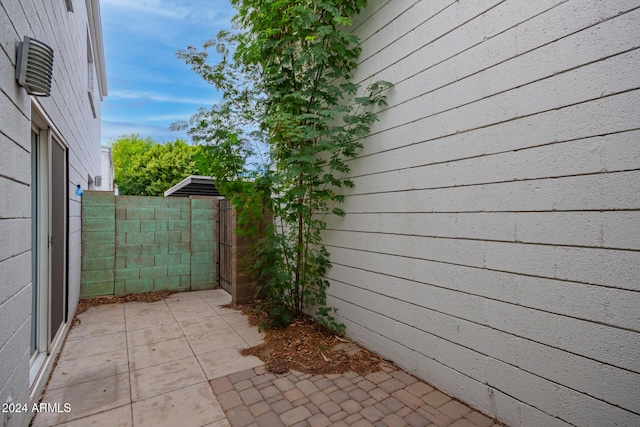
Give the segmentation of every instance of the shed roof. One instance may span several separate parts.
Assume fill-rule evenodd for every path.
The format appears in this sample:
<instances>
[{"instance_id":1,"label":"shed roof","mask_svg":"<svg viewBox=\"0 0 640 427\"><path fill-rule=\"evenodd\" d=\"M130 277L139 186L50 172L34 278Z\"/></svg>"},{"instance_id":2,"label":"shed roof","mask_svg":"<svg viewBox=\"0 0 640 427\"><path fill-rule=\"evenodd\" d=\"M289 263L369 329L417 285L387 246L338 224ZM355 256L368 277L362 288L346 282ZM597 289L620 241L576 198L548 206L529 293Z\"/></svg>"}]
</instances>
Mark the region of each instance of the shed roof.
<instances>
[{"instance_id":1,"label":"shed roof","mask_svg":"<svg viewBox=\"0 0 640 427\"><path fill-rule=\"evenodd\" d=\"M215 196L222 197L215 185L212 177L205 176L191 175L172 187L164 193L164 197L188 197L193 195L206 196Z\"/></svg>"}]
</instances>

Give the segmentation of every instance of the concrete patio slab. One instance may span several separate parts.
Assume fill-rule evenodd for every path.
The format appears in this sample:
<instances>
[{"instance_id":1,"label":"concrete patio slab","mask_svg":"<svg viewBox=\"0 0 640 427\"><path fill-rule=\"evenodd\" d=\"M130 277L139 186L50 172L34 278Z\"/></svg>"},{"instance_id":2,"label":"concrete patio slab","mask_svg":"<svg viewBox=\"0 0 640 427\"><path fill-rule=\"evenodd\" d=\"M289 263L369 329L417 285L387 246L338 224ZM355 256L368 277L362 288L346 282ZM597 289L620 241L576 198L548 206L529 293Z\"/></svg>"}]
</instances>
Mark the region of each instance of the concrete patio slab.
<instances>
[{"instance_id":1,"label":"concrete patio slab","mask_svg":"<svg viewBox=\"0 0 640 427\"><path fill-rule=\"evenodd\" d=\"M98 427L102 426L117 427L133 427L132 412L131 404L110 410L63 424L64 427L84 427L91 426Z\"/></svg>"},{"instance_id":2,"label":"concrete patio slab","mask_svg":"<svg viewBox=\"0 0 640 427\"><path fill-rule=\"evenodd\" d=\"M130 369L135 370L140 369L193 356L193 352L190 347L185 337L157 342L153 344L129 347Z\"/></svg>"},{"instance_id":3,"label":"concrete patio slab","mask_svg":"<svg viewBox=\"0 0 640 427\"><path fill-rule=\"evenodd\" d=\"M195 354L198 355L232 347L236 347L246 343L241 336L236 333L232 328L217 329L214 333L207 333L193 336L187 334L187 338Z\"/></svg>"},{"instance_id":4,"label":"concrete patio slab","mask_svg":"<svg viewBox=\"0 0 640 427\"><path fill-rule=\"evenodd\" d=\"M147 314L139 314L127 316L126 323L126 330L128 331L140 329L144 329L166 325L176 324L176 319L170 311L166 312L151 312Z\"/></svg>"},{"instance_id":5,"label":"concrete patio slab","mask_svg":"<svg viewBox=\"0 0 640 427\"><path fill-rule=\"evenodd\" d=\"M224 319L229 325L234 327L241 326L249 326L247 321L247 317L238 311L235 311L231 313L226 312L221 315Z\"/></svg>"},{"instance_id":6,"label":"concrete patio slab","mask_svg":"<svg viewBox=\"0 0 640 427\"><path fill-rule=\"evenodd\" d=\"M203 300L201 298L199 301L195 300L178 301L173 303L168 303L170 311L174 314L183 314L192 312L196 312L209 313L209 315L214 315L216 314L213 308ZM206 314L199 317L208 317Z\"/></svg>"},{"instance_id":7,"label":"concrete patio slab","mask_svg":"<svg viewBox=\"0 0 640 427\"><path fill-rule=\"evenodd\" d=\"M115 321L114 319L105 319L91 322L91 317L81 321L85 323L84 328L75 328L71 330L67 338L68 341L77 340L109 334L125 332L125 326L124 315L122 320Z\"/></svg>"},{"instance_id":8,"label":"concrete patio slab","mask_svg":"<svg viewBox=\"0 0 640 427\"><path fill-rule=\"evenodd\" d=\"M195 307L199 308L207 304L201 296L194 292L181 292L176 294L170 295L164 299L169 307L178 307L182 305L186 305L192 303L194 308Z\"/></svg>"},{"instance_id":9,"label":"concrete patio slab","mask_svg":"<svg viewBox=\"0 0 640 427\"><path fill-rule=\"evenodd\" d=\"M263 362L258 358L251 356L244 357L239 355L240 348L227 348L199 355L198 359L206 375L209 380L229 375L244 370L263 365Z\"/></svg>"},{"instance_id":10,"label":"concrete patio slab","mask_svg":"<svg viewBox=\"0 0 640 427\"><path fill-rule=\"evenodd\" d=\"M66 413L63 408L60 412L39 412L34 423L34 427L44 427L53 426L110 410L129 404L131 400L129 374L125 373L52 390L47 390L44 397L43 402L53 404L59 403L62 409L65 403L69 405L70 411Z\"/></svg>"},{"instance_id":11,"label":"concrete patio slab","mask_svg":"<svg viewBox=\"0 0 640 427\"><path fill-rule=\"evenodd\" d=\"M155 426L169 426L198 427L208 425L225 418L225 414L216 399L207 381L183 388L138 402L133 403L133 424L138 427Z\"/></svg>"},{"instance_id":12,"label":"concrete patio slab","mask_svg":"<svg viewBox=\"0 0 640 427\"><path fill-rule=\"evenodd\" d=\"M218 314L223 316L228 315L233 315L237 313L237 310L236 310L229 308L222 307L223 304L212 307L217 313Z\"/></svg>"},{"instance_id":13,"label":"concrete patio slab","mask_svg":"<svg viewBox=\"0 0 640 427\"><path fill-rule=\"evenodd\" d=\"M151 312L157 311L166 312L170 311L168 306L165 301L158 301L154 302L130 302L123 305L125 310L125 314L128 316L139 314L147 314Z\"/></svg>"},{"instance_id":14,"label":"concrete patio slab","mask_svg":"<svg viewBox=\"0 0 640 427\"><path fill-rule=\"evenodd\" d=\"M203 298L199 295L195 293L189 293L188 292L189 296L184 296L185 292L180 294L175 294L171 295L165 299L166 303L170 308L191 303L193 306L198 308L207 305Z\"/></svg>"},{"instance_id":15,"label":"concrete patio slab","mask_svg":"<svg viewBox=\"0 0 640 427\"><path fill-rule=\"evenodd\" d=\"M60 359L51 377L48 385L48 389L55 389L120 374L128 373L129 369L128 362L128 356L126 348L75 359Z\"/></svg>"},{"instance_id":16,"label":"concrete patio slab","mask_svg":"<svg viewBox=\"0 0 640 427\"><path fill-rule=\"evenodd\" d=\"M127 331L127 343L129 348L130 347L153 344L159 342L183 337L183 331L177 323L167 323L169 324L142 329Z\"/></svg>"},{"instance_id":17,"label":"concrete patio slab","mask_svg":"<svg viewBox=\"0 0 640 427\"><path fill-rule=\"evenodd\" d=\"M188 306L180 306L173 309L172 310L174 316L177 321L184 321L194 319L200 319L217 315L217 313L212 307L205 303L206 307L200 307L190 310Z\"/></svg>"},{"instance_id":18,"label":"concrete patio slab","mask_svg":"<svg viewBox=\"0 0 640 427\"><path fill-rule=\"evenodd\" d=\"M213 296L214 295L219 296L224 299L226 298L226 295L220 293L221 289L210 289L212 290L199 291L187 292L183 292L172 294L163 300L168 304L174 302L192 300L199 301L203 299L203 293L208 293Z\"/></svg>"},{"instance_id":19,"label":"concrete patio slab","mask_svg":"<svg viewBox=\"0 0 640 427\"><path fill-rule=\"evenodd\" d=\"M123 304L104 304L104 305L93 306L91 314L83 313L79 314L78 319L95 320L113 319L115 318L124 319L124 315L125 307Z\"/></svg>"},{"instance_id":20,"label":"concrete patio slab","mask_svg":"<svg viewBox=\"0 0 640 427\"><path fill-rule=\"evenodd\" d=\"M225 329L230 325L220 316L216 314L211 316L203 318L185 320L178 322L183 332L188 336L195 336L210 333L215 330Z\"/></svg>"},{"instance_id":21,"label":"concrete patio slab","mask_svg":"<svg viewBox=\"0 0 640 427\"><path fill-rule=\"evenodd\" d=\"M108 305L98 306L94 307L91 314L83 313L78 316L78 323L84 326L81 328L73 328L68 335L67 340L81 339L93 336L97 336L121 332L125 332L125 315L123 305L109 304Z\"/></svg>"},{"instance_id":22,"label":"concrete patio slab","mask_svg":"<svg viewBox=\"0 0 640 427\"><path fill-rule=\"evenodd\" d=\"M237 325L239 326L234 326L234 330L244 341L253 345L256 345L264 340L264 333L259 331L258 328L247 325Z\"/></svg>"},{"instance_id":23,"label":"concrete patio slab","mask_svg":"<svg viewBox=\"0 0 640 427\"><path fill-rule=\"evenodd\" d=\"M209 424L206 426L204 427L231 427L230 423L228 422L227 418L223 418L211 424Z\"/></svg>"},{"instance_id":24,"label":"concrete patio slab","mask_svg":"<svg viewBox=\"0 0 640 427\"><path fill-rule=\"evenodd\" d=\"M173 361L137 370L131 371L131 390L133 403L139 401L165 393L206 381L207 379L200 365L195 357L190 357Z\"/></svg>"},{"instance_id":25,"label":"concrete patio slab","mask_svg":"<svg viewBox=\"0 0 640 427\"><path fill-rule=\"evenodd\" d=\"M93 307L78 317L82 320L70 332L42 402L70 406L70 411L38 413L34 419L34 427L68 426L123 427L158 426L233 427L372 426L376 427L409 426L495 427L494 421L392 365L384 365L382 371L364 376L352 373L313 376L293 371L278 375L266 372L262 361L252 356L244 357L239 354L240 349L261 343L264 336L238 312L221 306L232 301L228 294L219 289L175 294L162 301L147 303L134 302Z\"/></svg>"},{"instance_id":26,"label":"concrete patio slab","mask_svg":"<svg viewBox=\"0 0 640 427\"><path fill-rule=\"evenodd\" d=\"M81 340L70 340L65 343L65 349L60 358L62 360L76 359L113 351L122 350L127 348L126 337L125 331L112 334L108 334L97 336L88 337Z\"/></svg>"}]
</instances>

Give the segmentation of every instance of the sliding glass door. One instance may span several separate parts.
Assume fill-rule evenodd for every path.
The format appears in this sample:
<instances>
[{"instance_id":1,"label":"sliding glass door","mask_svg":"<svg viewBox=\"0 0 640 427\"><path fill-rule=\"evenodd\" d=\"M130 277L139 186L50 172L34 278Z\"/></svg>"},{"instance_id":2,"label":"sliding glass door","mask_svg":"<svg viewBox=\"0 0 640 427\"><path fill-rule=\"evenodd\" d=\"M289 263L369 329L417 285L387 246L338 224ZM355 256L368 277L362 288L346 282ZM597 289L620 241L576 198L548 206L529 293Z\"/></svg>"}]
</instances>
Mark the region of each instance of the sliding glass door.
<instances>
[{"instance_id":1,"label":"sliding glass door","mask_svg":"<svg viewBox=\"0 0 640 427\"><path fill-rule=\"evenodd\" d=\"M39 301L41 297L39 290L40 274L40 247L41 243L40 230L40 201L41 193L39 177L41 173L41 161L40 163L41 150L39 146L40 136L37 129L32 129L31 132L31 229L32 279L32 307L31 330L31 365L33 365L36 358L39 354L38 348L40 347L39 336L40 306Z\"/></svg>"},{"instance_id":2,"label":"sliding glass door","mask_svg":"<svg viewBox=\"0 0 640 427\"><path fill-rule=\"evenodd\" d=\"M66 261L67 255L67 194L68 188L66 150L56 140L52 138L49 145L51 149L51 167L50 228L49 232L50 238L50 302L49 306L50 312L50 342L54 339L65 320L65 311L67 292L67 265Z\"/></svg>"},{"instance_id":3,"label":"sliding glass door","mask_svg":"<svg viewBox=\"0 0 640 427\"><path fill-rule=\"evenodd\" d=\"M68 164L66 147L55 138L49 130L35 121L31 133L31 145L32 183L31 188L32 210L32 311L31 334L31 378L32 382L37 376L43 361L49 352L52 344L57 338L62 326L66 321L67 292L68 202Z\"/></svg>"}]
</instances>

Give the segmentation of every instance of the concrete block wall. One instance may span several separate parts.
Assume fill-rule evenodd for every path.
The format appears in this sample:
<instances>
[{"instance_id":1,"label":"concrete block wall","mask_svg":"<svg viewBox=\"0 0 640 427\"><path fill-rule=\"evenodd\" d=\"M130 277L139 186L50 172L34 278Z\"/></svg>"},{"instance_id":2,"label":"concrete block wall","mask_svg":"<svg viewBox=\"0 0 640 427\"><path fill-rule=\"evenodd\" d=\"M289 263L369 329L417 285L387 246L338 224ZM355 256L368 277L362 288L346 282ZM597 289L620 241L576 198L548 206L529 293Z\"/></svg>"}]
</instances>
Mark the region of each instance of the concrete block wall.
<instances>
[{"instance_id":1,"label":"concrete block wall","mask_svg":"<svg viewBox=\"0 0 640 427\"><path fill-rule=\"evenodd\" d=\"M29 139L15 139L7 135L0 128L0 150L8 155L0 155L0 215L0 326L0 403L4 403L9 396L16 402L29 402L29 376L32 284L31 273L31 212L29 196L22 198L23 191L29 195L30 172ZM12 414L11 426L20 426L27 422L27 414ZM0 107L0 123L3 119L5 110ZM9 414L0 414L0 420ZM0 99L5 94L0 93ZM29 120L23 120L28 125Z\"/></svg>"},{"instance_id":2,"label":"concrete block wall","mask_svg":"<svg viewBox=\"0 0 640 427\"><path fill-rule=\"evenodd\" d=\"M113 295L114 293L116 254L116 224L115 211L116 203L114 194L110 192L87 191L83 197L82 206L82 244L83 248L82 261L82 296Z\"/></svg>"},{"instance_id":3,"label":"concrete block wall","mask_svg":"<svg viewBox=\"0 0 640 427\"><path fill-rule=\"evenodd\" d=\"M336 306L350 336L440 388L511 426L640 426L640 152L638 118L640 114L640 2L635 1L551 0L425 1L395 0L372 3L354 22L353 30L362 40L363 52L356 78L363 84L380 79L396 83L360 156L349 165L356 187L346 194L346 218L331 218L325 238L333 260L329 303Z\"/></svg>"},{"instance_id":4,"label":"concrete block wall","mask_svg":"<svg viewBox=\"0 0 640 427\"><path fill-rule=\"evenodd\" d=\"M175 198L124 196L115 196L110 192L86 191L83 200L83 252L82 297L135 294L159 290L173 290L178 291L213 288L215 284L215 266L216 244L214 232L215 199L203 197L193 198Z\"/></svg>"},{"instance_id":5,"label":"concrete block wall","mask_svg":"<svg viewBox=\"0 0 640 427\"><path fill-rule=\"evenodd\" d=\"M191 216L189 199L177 198L118 196L116 200L116 254L115 295L149 292L155 290L188 290L190 286L190 266Z\"/></svg>"},{"instance_id":6,"label":"concrete block wall","mask_svg":"<svg viewBox=\"0 0 640 427\"><path fill-rule=\"evenodd\" d=\"M191 196L191 289L211 289L214 285L216 281L216 256L217 252L216 225L217 199L209 197L203 197Z\"/></svg>"}]
</instances>

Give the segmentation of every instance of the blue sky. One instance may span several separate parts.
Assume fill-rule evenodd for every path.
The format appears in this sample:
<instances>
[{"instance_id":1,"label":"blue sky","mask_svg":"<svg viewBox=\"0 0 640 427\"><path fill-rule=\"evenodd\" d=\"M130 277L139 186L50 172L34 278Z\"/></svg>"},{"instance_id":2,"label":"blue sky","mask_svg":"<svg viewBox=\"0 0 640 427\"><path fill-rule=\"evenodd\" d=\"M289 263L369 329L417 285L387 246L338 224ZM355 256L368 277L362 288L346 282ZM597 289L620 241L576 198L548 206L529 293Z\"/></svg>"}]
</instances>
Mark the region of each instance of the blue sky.
<instances>
[{"instance_id":1,"label":"blue sky","mask_svg":"<svg viewBox=\"0 0 640 427\"><path fill-rule=\"evenodd\" d=\"M220 29L230 28L230 20L235 12L227 0L101 0L101 10L109 95L104 100L102 112L102 143L106 144L121 135L135 133L143 137L149 136L159 142L173 141L177 138L189 139L185 132L176 132L169 130L169 125L178 120L186 120L202 106L208 106L219 100L219 94L175 56L175 52L190 45L200 48L206 40L214 38ZM213 50L210 58L216 58Z\"/></svg>"}]
</instances>

